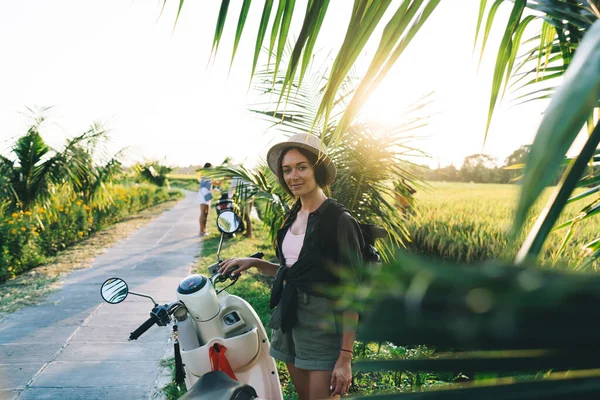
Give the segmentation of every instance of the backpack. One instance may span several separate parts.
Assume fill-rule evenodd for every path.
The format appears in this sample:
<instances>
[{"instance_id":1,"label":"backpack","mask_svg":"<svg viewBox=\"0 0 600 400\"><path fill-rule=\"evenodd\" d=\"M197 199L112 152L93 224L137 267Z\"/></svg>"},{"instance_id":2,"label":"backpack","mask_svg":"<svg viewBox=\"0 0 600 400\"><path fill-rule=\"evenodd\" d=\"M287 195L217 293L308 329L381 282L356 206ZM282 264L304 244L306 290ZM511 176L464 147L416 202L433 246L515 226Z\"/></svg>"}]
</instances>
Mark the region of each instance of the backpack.
<instances>
[{"instance_id":1,"label":"backpack","mask_svg":"<svg viewBox=\"0 0 600 400\"><path fill-rule=\"evenodd\" d=\"M320 234L324 241L327 252L335 259L338 257L337 252L338 247L337 242L337 227L338 221L342 214L349 211L344 206L336 201L332 201L326 214L322 217L320 225ZM386 230L374 224L369 224L361 223L357 221L360 228L360 232L364 242L364 246L361 250L363 261L366 263L377 263L381 261L381 257L374 245L377 238L386 238L388 235Z\"/></svg>"}]
</instances>

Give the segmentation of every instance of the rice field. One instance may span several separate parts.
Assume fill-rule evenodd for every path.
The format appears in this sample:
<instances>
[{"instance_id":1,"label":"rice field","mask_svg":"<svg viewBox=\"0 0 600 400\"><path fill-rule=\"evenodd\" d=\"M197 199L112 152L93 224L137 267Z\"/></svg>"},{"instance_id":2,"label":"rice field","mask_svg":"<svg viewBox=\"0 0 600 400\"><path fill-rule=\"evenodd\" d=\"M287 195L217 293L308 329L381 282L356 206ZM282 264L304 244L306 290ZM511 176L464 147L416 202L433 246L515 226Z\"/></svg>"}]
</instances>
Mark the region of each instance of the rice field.
<instances>
[{"instance_id":1,"label":"rice field","mask_svg":"<svg viewBox=\"0 0 600 400\"><path fill-rule=\"evenodd\" d=\"M451 261L475 263L491 259L511 260L517 252L524 238L523 234L516 240L512 240L509 234L520 188L516 185L432 182L427 190L422 190L416 194L417 204L414 217L409 224L412 240L409 248L414 251ZM553 232L547 240L541 259L542 264L574 269L583 259L582 246L600 236L600 221L594 217L579 223L570 242L560 258L555 259L554 255L568 229ZM560 218L559 223L568 220L592 200L592 196L569 205ZM526 232L530 229L546 201L549 197L553 188L548 188L536 206L526 227Z\"/></svg>"}]
</instances>

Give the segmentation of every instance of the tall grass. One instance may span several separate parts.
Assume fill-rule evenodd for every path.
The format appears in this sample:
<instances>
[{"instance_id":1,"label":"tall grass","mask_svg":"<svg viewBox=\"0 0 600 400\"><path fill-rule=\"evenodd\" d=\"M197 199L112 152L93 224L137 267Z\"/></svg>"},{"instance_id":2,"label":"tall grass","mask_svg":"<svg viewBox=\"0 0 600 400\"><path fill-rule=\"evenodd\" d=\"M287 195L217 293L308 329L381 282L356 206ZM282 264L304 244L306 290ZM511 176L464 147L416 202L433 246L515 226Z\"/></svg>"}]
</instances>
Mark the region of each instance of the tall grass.
<instances>
[{"instance_id":1,"label":"tall grass","mask_svg":"<svg viewBox=\"0 0 600 400\"><path fill-rule=\"evenodd\" d=\"M416 194L417 204L414 217L409 221L409 226L412 242L409 246L411 250L448 261L475 263L498 258L508 260L515 255L524 238L522 236L512 241L509 233L520 186L514 185L457 183L431 183L429 190L423 190ZM541 263L547 265L577 265L585 255L582 251L583 245L596 238L600 225L598 220L591 219L580 224L561 257L555 259L554 255L562 242L566 229L551 233L541 256ZM549 196L552 189L548 188L536 205L525 227L525 232L530 229ZM573 217L585 204L585 200L571 204L563 211L559 223Z\"/></svg>"}]
</instances>

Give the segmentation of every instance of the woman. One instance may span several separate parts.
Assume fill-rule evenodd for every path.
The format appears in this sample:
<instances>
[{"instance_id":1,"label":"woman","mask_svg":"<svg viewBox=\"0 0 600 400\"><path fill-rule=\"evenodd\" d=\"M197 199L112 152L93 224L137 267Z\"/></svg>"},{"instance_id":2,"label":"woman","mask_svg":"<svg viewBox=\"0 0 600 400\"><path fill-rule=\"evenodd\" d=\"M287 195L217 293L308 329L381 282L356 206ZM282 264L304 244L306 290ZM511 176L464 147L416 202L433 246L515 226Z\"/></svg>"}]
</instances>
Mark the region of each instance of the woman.
<instances>
[{"instance_id":1,"label":"woman","mask_svg":"<svg viewBox=\"0 0 600 400\"><path fill-rule=\"evenodd\" d=\"M199 224L200 228L199 232L199 236L205 236L209 234L206 228L207 220L212 198L213 197L211 192L212 188L212 181L204 176L199 180L199 188L198 197L200 205L200 211ZM205 170L213 168L211 163L205 163L203 169Z\"/></svg>"},{"instance_id":2,"label":"woman","mask_svg":"<svg viewBox=\"0 0 600 400\"><path fill-rule=\"evenodd\" d=\"M340 204L324 195L328 185L335 180L336 168L327 156L325 148L316 136L300 134L270 148L267 157L269 167L278 177L283 188L298 199L277 235L276 248L279 264L251 258L228 259L222 262L220 272L225 273L237 266L237 274L255 266L262 274L276 277L271 296L271 308L276 308L268 325L273 328L270 355L286 363L293 383L301 400L330 398L346 394L351 382L351 361L358 314L353 311L335 311L330 289L340 282L333 268L352 265L360 256L363 243L358 224L348 212L340 212ZM330 220L334 212L337 217L337 242L319 236L320 222Z\"/></svg>"}]
</instances>

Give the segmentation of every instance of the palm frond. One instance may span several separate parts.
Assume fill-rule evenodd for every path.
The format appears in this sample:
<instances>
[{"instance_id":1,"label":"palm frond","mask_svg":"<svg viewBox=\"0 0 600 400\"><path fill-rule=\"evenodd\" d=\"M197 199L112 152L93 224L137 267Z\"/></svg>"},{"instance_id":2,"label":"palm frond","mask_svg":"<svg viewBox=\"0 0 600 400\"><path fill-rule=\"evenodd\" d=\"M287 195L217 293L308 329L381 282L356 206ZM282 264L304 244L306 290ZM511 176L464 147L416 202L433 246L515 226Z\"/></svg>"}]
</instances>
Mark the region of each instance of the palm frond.
<instances>
[{"instance_id":1,"label":"palm frond","mask_svg":"<svg viewBox=\"0 0 600 400\"><path fill-rule=\"evenodd\" d=\"M365 339L377 341L390 341L398 345L426 344L447 348L470 350L507 350L544 349L557 351L586 350L594 345L598 319L589 317L597 314L600 279L597 275L583 273L577 274L524 266L488 264L475 268L469 265L441 264L398 251L394 260L371 274L369 299L365 304L362 293L365 288L349 287L344 302L360 307L366 313L361 333Z\"/></svg>"},{"instance_id":2,"label":"palm frond","mask_svg":"<svg viewBox=\"0 0 600 400\"><path fill-rule=\"evenodd\" d=\"M221 6L219 12L217 19L211 52L209 59L216 56L221 39L228 11L230 0L222 0Z\"/></svg>"},{"instance_id":3,"label":"palm frond","mask_svg":"<svg viewBox=\"0 0 600 400\"><path fill-rule=\"evenodd\" d=\"M576 0L572 1L556 0L546 0L526 1L514 1L513 9L506 26L504 36L497 55L486 128L486 137L490 126L500 93L506 91L509 87L516 92L532 87L531 91L519 96L518 100L529 98L518 103L519 104L530 101L549 98L554 92L554 88L546 88L545 95L533 96L539 89L540 84L550 79L562 78L570 63L584 35L598 18L588 1ZM495 21L497 8L502 4L502 0L497 0L489 10L481 46L480 63L491 27ZM537 18L543 21L541 32L531 37L523 38L526 27ZM479 11L478 28L485 12L487 2L482 0ZM517 52L520 46L533 44L533 47L528 47L523 55L519 56ZM514 90L518 83L528 77L528 82ZM533 11L533 15L522 12L526 9ZM525 67L530 69L524 73L519 72ZM476 39L480 32L479 27L476 33ZM515 60L520 60L515 68Z\"/></svg>"},{"instance_id":4,"label":"palm frond","mask_svg":"<svg viewBox=\"0 0 600 400\"><path fill-rule=\"evenodd\" d=\"M600 68L600 21L597 21L584 38L565 76L565 80L559 91L553 98L543 118L530 153L523 181L523 189L515 216L515 230L520 230L531 206L545 186L551 181L552 175L547 171L556 171L558 166L562 163L566 153L582 127L586 123L591 112L600 100L600 76L597 72ZM541 244L539 240L545 237L551 228L550 220L555 219L555 215L545 213L551 219L545 223L545 217L538 219L535 228L536 233L532 233L520 252L519 260L538 254ZM565 189L561 196L563 206L570 196L572 190L578 183L582 170L577 170L574 163L573 174L564 178ZM592 135L577 161L577 166L585 165L594 154L597 144L595 135ZM547 211L559 209L550 205Z\"/></svg>"},{"instance_id":5,"label":"palm frond","mask_svg":"<svg viewBox=\"0 0 600 400\"><path fill-rule=\"evenodd\" d=\"M403 245L409 240L404 221L406 217L394 201L398 190L402 191L405 185L419 186L418 179L408 171L409 162L403 160L404 155L420 154L408 144L415 138L410 133L427 123L427 116L420 115L427 106L430 96L426 96L411 106L406 114L406 121L396 126L390 127L366 121L358 122L349 127L345 136L340 140L336 140L337 123L343 117L344 101L354 93L358 81L349 76L341 87L345 90L339 93L339 99L334 103L343 111L338 114L339 118L331 119L321 136L338 171L336 182L331 187L333 197L342 202L361 222L378 224L385 228L390 234L392 245ZM276 106L274 102L266 102L266 110L258 110L255 105L252 110L270 120L283 130L294 133L310 132L327 87L324 76L319 71L308 74L304 85L298 87L297 91L287 99L284 107ZM271 81L272 73L268 67L256 75L262 77L258 87L265 95L278 99L285 90L283 77L279 74L275 81ZM410 205L412 193L406 196Z\"/></svg>"},{"instance_id":6,"label":"palm frond","mask_svg":"<svg viewBox=\"0 0 600 400\"><path fill-rule=\"evenodd\" d=\"M431 14L439 4L439 0L419 1L412 1L405 0L399 7L394 16L386 26L378 49L365 76L361 81L346 110L337 125L333 139L337 140L353 122L363 105L376 89ZM317 117L324 114L326 126L331 109L330 105L335 95L328 82L329 94L326 89ZM354 53L352 64L359 53ZM335 78L333 69L330 79ZM338 85L332 87L337 91ZM346 69L343 76L347 75Z\"/></svg>"},{"instance_id":7,"label":"palm frond","mask_svg":"<svg viewBox=\"0 0 600 400\"><path fill-rule=\"evenodd\" d=\"M375 89L439 3L439 0L403 0L386 26L382 35L379 48L373 59L369 71L363 81L363 89L355 94L352 102L340 124L335 138L351 124L362 105ZM386 0L373 2L368 0L355 0L345 39L334 61L323 97L312 124L316 126L320 121L323 127L318 131L323 132L329 125L328 121L340 88L365 45L381 21L392 0ZM328 10L329 0L312 0L308 3L299 35L295 41L290 59L286 64L286 71L281 82L282 88L278 104L285 98L287 99L298 86L295 81L302 84L311 60L314 47ZM274 54L273 81L277 81L296 5L296 0L280 0L271 27L267 66L271 67L271 58ZM256 37L252 73L254 77L260 49L264 41L273 5L271 1L266 1ZM211 52L211 57L217 52L225 24L230 0L223 0L217 19ZM245 17L250 6L250 1L244 1L237 27L232 60L235 54L245 23Z\"/></svg>"}]
</instances>

